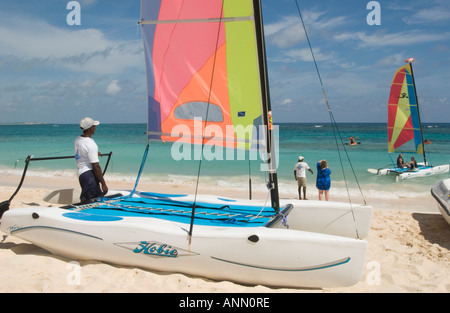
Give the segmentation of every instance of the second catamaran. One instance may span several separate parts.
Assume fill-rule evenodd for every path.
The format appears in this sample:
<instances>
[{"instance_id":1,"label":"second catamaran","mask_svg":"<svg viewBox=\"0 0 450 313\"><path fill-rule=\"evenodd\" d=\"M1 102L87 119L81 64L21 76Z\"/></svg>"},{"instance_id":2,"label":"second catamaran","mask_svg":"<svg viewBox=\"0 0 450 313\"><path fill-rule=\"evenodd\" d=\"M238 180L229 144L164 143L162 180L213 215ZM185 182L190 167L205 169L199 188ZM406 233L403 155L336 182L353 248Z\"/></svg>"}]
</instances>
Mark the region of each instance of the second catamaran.
<instances>
[{"instance_id":1,"label":"second catamaran","mask_svg":"<svg viewBox=\"0 0 450 313\"><path fill-rule=\"evenodd\" d=\"M378 169L368 169L369 172L379 175L395 175L397 180L407 179L417 177L421 177L445 173L449 171L449 164L437 166L432 166L427 162L421 122L416 88L412 64L414 58L410 58L405 61L408 64L399 68L396 72L392 81L388 105L388 153L397 153L408 152L417 154L423 156L423 162L419 162L417 167L402 165L409 162L403 162L399 165L394 165Z\"/></svg>"}]
</instances>

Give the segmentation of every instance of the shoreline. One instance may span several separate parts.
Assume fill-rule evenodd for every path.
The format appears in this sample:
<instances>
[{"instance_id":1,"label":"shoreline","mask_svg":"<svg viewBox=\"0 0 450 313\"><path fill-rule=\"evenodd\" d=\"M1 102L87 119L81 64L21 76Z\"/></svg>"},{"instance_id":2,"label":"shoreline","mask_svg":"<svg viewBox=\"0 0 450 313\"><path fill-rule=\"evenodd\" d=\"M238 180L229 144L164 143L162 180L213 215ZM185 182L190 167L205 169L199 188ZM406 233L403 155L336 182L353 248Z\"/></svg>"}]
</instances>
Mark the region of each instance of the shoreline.
<instances>
[{"instance_id":1,"label":"shoreline","mask_svg":"<svg viewBox=\"0 0 450 313\"><path fill-rule=\"evenodd\" d=\"M360 204L364 203L378 209L417 212L439 213L436 203L430 192L413 193L408 197L409 193L397 193L397 192L365 190L363 196L355 189L349 200L344 188L331 187L330 192L330 201L342 202ZM75 172L57 171L50 175L42 176L42 172L29 171L23 182L21 189L46 188L50 191L65 188L80 188ZM136 189L143 191L149 191L159 193L174 193L193 194L195 190L195 181L183 182L173 178L153 181L148 177L142 177ZM248 199L249 195L248 186L236 185L225 185L220 181L200 182L198 194L208 194L219 195L237 199ZM133 190L136 177L110 174L104 177L110 190ZM0 186L13 188L12 194L19 184L22 173L6 171L0 177ZM279 190L280 198L293 199L297 198L297 186L295 181L290 184L281 184ZM267 199L268 192L265 186L253 183L252 199ZM313 179L308 180L307 195L309 200L318 200L318 193Z\"/></svg>"},{"instance_id":2,"label":"shoreline","mask_svg":"<svg viewBox=\"0 0 450 313\"><path fill-rule=\"evenodd\" d=\"M0 233L0 259L6 266L0 268L1 277L0 292L98 292L209 293L213 292L242 293L338 293L346 292L359 293L398 292L431 292L446 293L450 292L450 227L439 213L435 201L431 196L411 200L406 198L390 199L365 199L374 209L371 228L366 239L369 245L364 273L360 281L356 285L340 288L306 289L276 288L264 286L248 286L226 281L217 282L204 278L125 267L93 261L80 261L80 284L70 284L67 279L71 271L71 261L51 254L43 249L17 238ZM21 189L11 203L10 209L26 206L52 206L41 199L49 192L57 189L78 187L78 182L72 177L27 177ZM139 184L138 189L164 193L191 193L188 188L180 183L171 185L169 191L167 185L146 183ZM9 199L17 187L20 177L12 175L0 178L0 202ZM134 188L134 182L112 181L107 183L110 190L130 189ZM226 189L222 193L233 198L247 198L247 191ZM316 191L309 188L309 199L317 199ZM265 192L255 192L254 197L266 197ZM335 196L331 201L345 201L345 199ZM292 198L292 193L284 193L282 197ZM210 189L203 193L212 193L218 190Z\"/></svg>"}]
</instances>

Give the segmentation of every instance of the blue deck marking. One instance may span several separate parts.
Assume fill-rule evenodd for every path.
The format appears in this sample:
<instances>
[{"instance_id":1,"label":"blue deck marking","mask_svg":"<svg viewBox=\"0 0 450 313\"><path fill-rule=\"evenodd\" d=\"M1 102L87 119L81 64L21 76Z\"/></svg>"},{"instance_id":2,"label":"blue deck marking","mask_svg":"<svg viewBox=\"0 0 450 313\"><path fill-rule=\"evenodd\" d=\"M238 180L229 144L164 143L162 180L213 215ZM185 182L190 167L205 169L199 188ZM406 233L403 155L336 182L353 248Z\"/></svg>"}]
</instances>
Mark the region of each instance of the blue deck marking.
<instances>
[{"instance_id":1,"label":"blue deck marking","mask_svg":"<svg viewBox=\"0 0 450 313\"><path fill-rule=\"evenodd\" d=\"M104 222L118 221L123 219L122 217L116 216L109 216L105 215L91 214L75 212L67 212L69 213L64 213L63 216L69 218L79 220L87 221Z\"/></svg>"},{"instance_id":2,"label":"blue deck marking","mask_svg":"<svg viewBox=\"0 0 450 313\"><path fill-rule=\"evenodd\" d=\"M130 217L157 218L177 222L189 224L191 219L193 202L177 200L166 198L150 198L136 197L126 198L110 199L105 199L94 206L83 208L83 206L76 207L78 212L73 212L65 217L83 220L96 221L115 221L119 220L123 217ZM273 208L267 207L243 205L239 205L234 203L225 204L198 202L196 203L194 224L198 225L232 227L258 227L265 226L268 222L274 218L276 214Z\"/></svg>"},{"instance_id":3,"label":"blue deck marking","mask_svg":"<svg viewBox=\"0 0 450 313\"><path fill-rule=\"evenodd\" d=\"M184 197L188 195L178 194L168 194L158 193L144 192L140 192L141 195L147 197L167 198L174 197Z\"/></svg>"}]
</instances>

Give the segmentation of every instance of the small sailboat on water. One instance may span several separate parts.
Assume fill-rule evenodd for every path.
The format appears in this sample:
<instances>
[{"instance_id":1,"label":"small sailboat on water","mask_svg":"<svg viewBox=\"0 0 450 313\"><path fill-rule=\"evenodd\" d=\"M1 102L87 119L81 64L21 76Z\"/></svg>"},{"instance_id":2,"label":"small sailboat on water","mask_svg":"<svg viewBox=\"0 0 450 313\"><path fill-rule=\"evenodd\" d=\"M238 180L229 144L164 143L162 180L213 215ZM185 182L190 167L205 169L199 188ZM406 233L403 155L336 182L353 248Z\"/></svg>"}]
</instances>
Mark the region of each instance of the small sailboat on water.
<instances>
[{"instance_id":1,"label":"small sailboat on water","mask_svg":"<svg viewBox=\"0 0 450 313\"><path fill-rule=\"evenodd\" d=\"M95 260L168 272L184 273L219 280L229 280L249 284L294 287L328 287L353 285L361 279L368 243L362 240L368 233L372 210L370 206L341 203L280 199L278 192L268 83L260 0L186 0L181 2L169 0L141 0L141 24L146 58L148 91L148 138L166 141L191 142L201 144L220 144L234 148L241 146L248 148L254 145L261 125L264 141L261 145L267 151L270 203L258 200L241 200L209 195L161 194L134 190L120 192L87 205L70 205L59 207L35 207L15 208L4 212L1 223L2 231L33 243L55 254L78 260ZM246 131L237 131L238 125L243 125ZM148 152L147 144L141 171ZM206 126L210 126L210 133L206 134Z\"/></svg>"},{"instance_id":2,"label":"small sailboat on water","mask_svg":"<svg viewBox=\"0 0 450 313\"><path fill-rule=\"evenodd\" d=\"M388 153L399 153L408 152L423 156L423 162L417 163L417 167L413 166L403 166L404 161L400 166L393 164L383 168L375 169L368 169L368 172L379 175L393 175L399 180L421 177L445 173L449 171L449 164L433 166L427 162L422 128L416 87L412 64L414 58L410 58L405 61L408 64L399 68L396 72L392 81L388 105Z\"/></svg>"}]
</instances>

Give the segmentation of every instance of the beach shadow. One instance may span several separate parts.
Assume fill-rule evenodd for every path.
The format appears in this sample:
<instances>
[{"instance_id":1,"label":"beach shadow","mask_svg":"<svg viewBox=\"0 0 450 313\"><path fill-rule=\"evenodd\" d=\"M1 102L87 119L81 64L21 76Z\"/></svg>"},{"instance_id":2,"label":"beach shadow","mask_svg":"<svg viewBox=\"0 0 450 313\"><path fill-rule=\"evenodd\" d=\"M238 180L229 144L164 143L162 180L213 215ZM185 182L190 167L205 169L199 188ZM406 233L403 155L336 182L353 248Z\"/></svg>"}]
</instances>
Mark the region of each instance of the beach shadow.
<instances>
[{"instance_id":1,"label":"beach shadow","mask_svg":"<svg viewBox=\"0 0 450 313\"><path fill-rule=\"evenodd\" d=\"M1 236L3 237L1 241L0 242L0 250L10 250L17 255L38 255L53 256L50 252L33 244L24 242L25 243L7 242L8 236L6 235Z\"/></svg>"},{"instance_id":2,"label":"beach shadow","mask_svg":"<svg viewBox=\"0 0 450 313\"><path fill-rule=\"evenodd\" d=\"M10 250L14 252L15 254L20 255L32 254L35 255L47 255L48 253L47 251L33 244L29 243L24 243L4 242L0 242L0 250Z\"/></svg>"},{"instance_id":3,"label":"beach shadow","mask_svg":"<svg viewBox=\"0 0 450 313\"><path fill-rule=\"evenodd\" d=\"M30 206L40 206L40 204L33 202L29 202L31 203L24 203L25 205Z\"/></svg>"},{"instance_id":4,"label":"beach shadow","mask_svg":"<svg viewBox=\"0 0 450 313\"><path fill-rule=\"evenodd\" d=\"M428 241L433 244L437 244L444 248L450 250L450 225L446 221L441 214L412 213L412 217L418 221L421 232L424 237Z\"/></svg>"},{"instance_id":5,"label":"beach shadow","mask_svg":"<svg viewBox=\"0 0 450 313\"><path fill-rule=\"evenodd\" d=\"M239 289L240 287L249 288L254 288L260 286L267 288L271 292L294 292L298 292L302 290L306 292L319 292L324 290L323 288L317 287L316 288L312 287L311 288L305 287L291 287L275 286L255 284L246 284L241 282L237 282L229 280L219 279L214 279L198 275L198 276L185 273L160 271L153 269L122 265L115 264L92 260L90 261L84 261L80 262L82 266L92 264L107 264L112 267L118 269L135 269L168 278L169 277L175 275L180 275L188 278L193 280L202 282L205 284L214 284L225 283L235 285L234 289ZM197 290L192 292L198 292Z\"/></svg>"}]
</instances>

